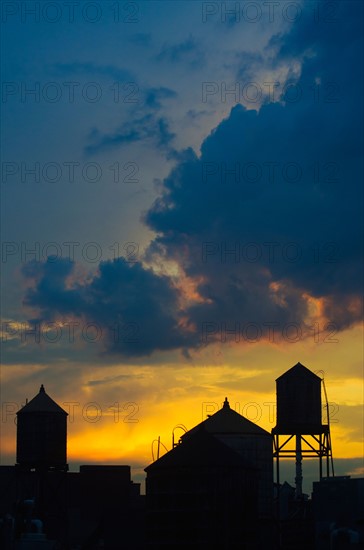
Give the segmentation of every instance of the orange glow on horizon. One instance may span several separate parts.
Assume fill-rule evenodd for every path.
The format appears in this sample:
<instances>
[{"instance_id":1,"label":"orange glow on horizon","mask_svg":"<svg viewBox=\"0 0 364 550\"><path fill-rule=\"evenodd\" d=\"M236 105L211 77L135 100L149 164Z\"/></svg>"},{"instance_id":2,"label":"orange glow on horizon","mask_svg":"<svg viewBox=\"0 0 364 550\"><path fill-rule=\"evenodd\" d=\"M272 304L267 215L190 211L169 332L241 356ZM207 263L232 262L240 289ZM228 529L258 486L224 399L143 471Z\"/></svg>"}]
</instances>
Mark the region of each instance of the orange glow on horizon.
<instances>
[{"instance_id":1,"label":"orange glow on horizon","mask_svg":"<svg viewBox=\"0 0 364 550\"><path fill-rule=\"evenodd\" d=\"M161 437L161 441L169 450L172 445L172 430L179 423L190 429L221 407L225 397L229 398L230 406L253 422L270 432L275 424L275 379L299 361L314 372L323 370L330 406L333 452L334 458L352 458L362 456L363 424L362 395L363 384L362 347L362 325L338 333L337 343L326 342L321 337L318 343L313 338L295 343L272 344L266 341L255 344L224 345L214 344L191 353L190 359L177 354L165 354L164 364L110 365L93 365L92 376L89 369L67 363L53 367L45 365L32 365L33 378L27 379L29 365L13 365L2 368L2 384L12 389L11 400L3 404L2 433L2 464L15 463L15 446L16 428L14 421L16 410L37 393L40 383L44 383L47 393L70 414L68 424L68 458L70 462L124 463L146 466L152 462L151 444L154 439ZM18 380L28 380L19 387Z\"/></svg>"}]
</instances>

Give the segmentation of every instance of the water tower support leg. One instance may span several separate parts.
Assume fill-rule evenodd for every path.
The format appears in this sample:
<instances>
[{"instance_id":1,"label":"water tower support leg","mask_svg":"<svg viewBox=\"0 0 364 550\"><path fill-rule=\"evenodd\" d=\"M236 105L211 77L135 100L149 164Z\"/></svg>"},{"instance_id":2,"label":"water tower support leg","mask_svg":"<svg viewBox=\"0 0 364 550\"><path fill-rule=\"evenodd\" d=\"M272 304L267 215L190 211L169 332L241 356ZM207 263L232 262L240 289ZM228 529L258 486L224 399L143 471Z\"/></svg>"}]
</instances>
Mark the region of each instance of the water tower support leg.
<instances>
[{"instance_id":1,"label":"water tower support leg","mask_svg":"<svg viewBox=\"0 0 364 550\"><path fill-rule=\"evenodd\" d=\"M277 531L276 549L279 550L281 547L281 543L280 538L281 540L280 527L280 482L279 459L279 450L280 452L279 443L279 435L277 434L273 436L274 449L274 453L276 460L276 480L277 486L276 509Z\"/></svg>"},{"instance_id":2,"label":"water tower support leg","mask_svg":"<svg viewBox=\"0 0 364 550\"><path fill-rule=\"evenodd\" d=\"M302 497L302 453L301 440L301 436L300 434L296 434L296 475L295 479L296 489L296 498L299 499Z\"/></svg>"},{"instance_id":3,"label":"water tower support leg","mask_svg":"<svg viewBox=\"0 0 364 550\"><path fill-rule=\"evenodd\" d=\"M330 475L330 464L329 447L329 442L327 437L324 439L326 440L325 443L326 459L326 463L327 477L331 476Z\"/></svg>"},{"instance_id":4,"label":"water tower support leg","mask_svg":"<svg viewBox=\"0 0 364 550\"><path fill-rule=\"evenodd\" d=\"M276 478L278 490L278 495L279 493L280 473L279 470L279 437L277 433L276 440Z\"/></svg>"},{"instance_id":5,"label":"water tower support leg","mask_svg":"<svg viewBox=\"0 0 364 550\"><path fill-rule=\"evenodd\" d=\"M322 434L320 434L319 437L319 478L321 482L322 476Z\"/></svg>"}]
</instances>

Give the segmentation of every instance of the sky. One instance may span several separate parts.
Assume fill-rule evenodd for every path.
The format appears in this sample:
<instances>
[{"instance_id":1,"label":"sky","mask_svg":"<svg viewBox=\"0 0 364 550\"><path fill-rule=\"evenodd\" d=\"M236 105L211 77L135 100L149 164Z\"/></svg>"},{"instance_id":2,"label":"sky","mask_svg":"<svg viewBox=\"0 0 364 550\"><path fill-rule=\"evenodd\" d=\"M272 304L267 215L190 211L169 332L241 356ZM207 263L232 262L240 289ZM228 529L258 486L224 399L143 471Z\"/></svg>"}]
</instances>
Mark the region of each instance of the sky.
<instances>
[{"instance_id":1,"label":"sky","mask_svg":"<svg viewBox=\"0 0 364 550\"><path fill-rule=\"evenodd\" d=\"M155 440L160 436L163 449L171 449L173 427L176 438L218 409L226 396L234 409L269 431L275 426L275 379L299 361L326 380L336 474L363 475L363 159L363 4L358 1L205 2L198 0L105 1L101 2L1 2L2 34L2 251L1 465L15 463L15 412L44 385L48 394L68 412L68 460L72 470L85 463L131 464L134 481L143 481L145 468L156 455ZM317 479L317 464L303 464L306 481ZM293 483L294 475L287 466L287 481Z\"/></svg>"}]
</instances>

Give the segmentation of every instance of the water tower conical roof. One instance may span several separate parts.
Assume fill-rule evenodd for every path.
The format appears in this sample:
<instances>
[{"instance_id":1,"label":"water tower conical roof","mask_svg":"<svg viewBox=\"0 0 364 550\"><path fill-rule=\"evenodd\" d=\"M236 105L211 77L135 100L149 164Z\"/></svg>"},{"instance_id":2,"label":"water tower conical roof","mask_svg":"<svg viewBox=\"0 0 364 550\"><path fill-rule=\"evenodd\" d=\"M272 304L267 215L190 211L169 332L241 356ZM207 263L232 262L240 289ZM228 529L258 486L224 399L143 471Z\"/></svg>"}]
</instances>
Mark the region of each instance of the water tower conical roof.
<instances>
[{"instance_id":1,"label":"water tower conical roof","mask_svg":"<svg viewBox=\"0 0 364 550\"><path fill-rule=\"evenodd\" d=\"M296 364L277 378L276 381L282 379L282 378L286 378L298 376L303 376L310 377L321 380L322 379L313 372L299 362Z\"/></svg>"},{"instance_id":2,"label":"water tower conical roof","mask_svg":"<svg viewBox=\"0 0 364 550\"><path fill-rule=\"evenodd\" d=\"M42 412L57 413L65 415L69 414L57 404L45 391L43 383L40 388L39 393L17 412L17 414L23 414L37 412Z\"/></svg>"}]
</instances>

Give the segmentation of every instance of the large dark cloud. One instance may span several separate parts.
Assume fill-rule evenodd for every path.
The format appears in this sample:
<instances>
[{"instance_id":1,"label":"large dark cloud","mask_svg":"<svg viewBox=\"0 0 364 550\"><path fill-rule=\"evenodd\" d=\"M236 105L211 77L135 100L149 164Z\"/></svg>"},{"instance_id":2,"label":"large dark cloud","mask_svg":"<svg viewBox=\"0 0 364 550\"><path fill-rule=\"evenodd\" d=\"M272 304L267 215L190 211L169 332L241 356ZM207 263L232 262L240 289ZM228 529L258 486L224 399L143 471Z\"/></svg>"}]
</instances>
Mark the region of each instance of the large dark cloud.
<instances>
[{"instance_id":1,"label":"large dark cloud","mask_svg":"<svg viewBox=\"0 0 364 550\"><path fill-rule=\"evenodd\" d=\"M34 286L28 290L25 302L26 306L38 309L41 315L31 322L50 322L60 319L76 318L87 323L93 323L103 333L102 341L110 352L120 353L127 356L150 354L154 350L166 350L193 345L194 336L182 330L179 326L181 312L178 307L179 294L167 277L155 275L151 270L143 269L139 263L132 264L121 258L116 260L102 262L97 273L86 281L77 282L75 275L75 264L68 259L59 259L42 263L30 263L24 270L24 274L35 281Z\"/></svg>"},{"instance_id":2,"label":"large dark cloud","mask_svg":"<svg viewBox=\"0 0 364 550\"><path fill-rule=\"evenodd\" d=\"M304 59L300 79L290 83L280 101L263 105L259 113L239 105L232 109L230 116L219 125L203 143L200 156L178 165L164 182L165 191L146 215L147 224L160 235L153 245L154 249L162 248L184 264L189 275L205 277L199 292L210 302L194 307L193 318L227 321L246 320L300 322L308 310L302 293L325 299L324 313L341 329L360 319L360 307L353 311L352 304L361 295L362 283L361 245L362 241L362 81L357 78L358 70L362 65L361 22L356 10L362 11L358 4L341 5L335 21L317 23L309 13L285 36L274 36L274 46L277 52L276 63L289 64L296 58ZM241 251L236 264L232 256L220 255L224 248ZM278 281L284 289L274 297L269 285ZM236 168L240 171L237 178L226 171Z\"/></svg>"},{"instance_id":3,"label":"large dark cloud","mask_svg":"<svg viewBox=\"0 0 364 550\"><path fill-rule=\"evenodd\" d=\"M53 276L46 271L35 289L28 294L27 303L49 315L67 310L105 324L118 315L146 322L145 341L137 353L148 353L156 349L197 346L200 328L204 322L229 324L255 322L266 332L270 323L303 323L309 314L308 295L321 300L322 314L342 330L361 319L361 310L357 305L362 289L362 132L362 81L359 77L362 65L361 3L342 3L334 21L315 21L308 9L287 35L275 36L272 42L276 57L268 59L267 70L282 65L291 66L298 59L302 64L300 75L277 101L264 104L259 112L237 105L203 143L199 158L190 149L179 155L177 164L163 183L163 192L145 215L145 223L158 234L148 250L148 261L155 256L177 261L189 277L196 278L201 301L181 311L177 294L166 277L160 277L138 265L129 267L123 261L100 264L100 274L83 287L63 288L57 300L57 284L47 280ZM182 315L187 316L189 327L195 326L195 333L185 332L177 326ZM143 129L135 128L135 139L145 139ZM244 74L248 66L244 57L238 74ZM240 256L224 255L225 250L235 249ZM112 138L126 140L127 136L122 132ZM238 178L226 171L238 168ZM116 351L127 353L120 345Z\"/></svg>"}]
</instances>

